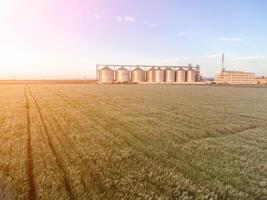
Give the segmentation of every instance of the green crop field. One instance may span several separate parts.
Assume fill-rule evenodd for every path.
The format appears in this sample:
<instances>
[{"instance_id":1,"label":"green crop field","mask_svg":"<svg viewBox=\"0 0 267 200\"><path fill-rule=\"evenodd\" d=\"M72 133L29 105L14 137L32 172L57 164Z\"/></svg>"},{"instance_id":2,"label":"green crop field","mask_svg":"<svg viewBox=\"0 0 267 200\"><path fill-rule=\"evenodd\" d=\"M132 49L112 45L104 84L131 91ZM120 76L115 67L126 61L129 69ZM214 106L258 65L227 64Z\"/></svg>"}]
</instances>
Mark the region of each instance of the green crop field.
<instances>
[{"instance_id":1,"label":"green crop field","mask_svg":"<svg viewBox=\"0 0 267 200\"><path fill-rule=\"evenodd\" d=\"M57 200L64 199L116 199L254 199L267 200L267 88L258 88L202 86L132 85L59 84L58 84L0 84L0 199L53 199Z\"/></svg>"}]
</instances>

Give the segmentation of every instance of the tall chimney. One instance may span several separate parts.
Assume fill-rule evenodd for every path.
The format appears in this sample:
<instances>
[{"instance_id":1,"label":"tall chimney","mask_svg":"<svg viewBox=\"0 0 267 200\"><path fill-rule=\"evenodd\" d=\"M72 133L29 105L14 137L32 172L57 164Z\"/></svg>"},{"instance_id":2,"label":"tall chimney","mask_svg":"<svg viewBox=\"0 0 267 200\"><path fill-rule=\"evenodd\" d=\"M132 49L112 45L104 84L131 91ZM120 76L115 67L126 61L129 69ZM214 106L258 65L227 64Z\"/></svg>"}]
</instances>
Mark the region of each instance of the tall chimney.
<instances>
[{"instance_id":1,"label":"tall chimney","mask_svg":"<svg viewBox=\"0 0 267 200\"><path fill-rule=\"evenodd\" d=\"M222 55L222 74L225 70L224 61L224 52Z\"/></svg>"}]
</instances>

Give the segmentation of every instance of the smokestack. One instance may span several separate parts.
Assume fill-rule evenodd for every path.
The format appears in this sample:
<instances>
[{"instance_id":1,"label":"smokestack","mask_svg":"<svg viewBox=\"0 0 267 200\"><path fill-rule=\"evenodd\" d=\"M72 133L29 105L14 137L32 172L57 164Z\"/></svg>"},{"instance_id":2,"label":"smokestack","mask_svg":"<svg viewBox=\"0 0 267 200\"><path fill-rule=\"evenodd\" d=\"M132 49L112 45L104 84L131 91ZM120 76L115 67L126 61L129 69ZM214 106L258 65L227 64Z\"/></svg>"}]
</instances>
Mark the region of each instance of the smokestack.
<instances>
[{"instance_id":1,"label":"smokestack","mask_svg":"<svg viewBox=\"0 0 267 200\"><path fill-rule=\"evenodd\" d=\"M225 70L224 63L224 52L222 55L222 72L226 71Z\"/></svg>"}]
</instances>

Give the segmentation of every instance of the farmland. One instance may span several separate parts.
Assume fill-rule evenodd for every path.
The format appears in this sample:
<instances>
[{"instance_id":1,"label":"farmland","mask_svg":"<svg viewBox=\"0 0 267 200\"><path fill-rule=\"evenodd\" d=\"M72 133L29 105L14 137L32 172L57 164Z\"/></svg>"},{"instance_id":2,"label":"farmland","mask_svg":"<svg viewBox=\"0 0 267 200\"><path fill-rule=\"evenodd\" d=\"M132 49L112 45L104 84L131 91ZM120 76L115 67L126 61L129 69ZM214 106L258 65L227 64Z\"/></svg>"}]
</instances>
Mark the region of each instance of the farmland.
<instances>
[{"instance_id":1,"label":"farmland","mask_svg":"<svg viewBox=\"0 0 267 200\"><path fill-rule=\"evenodd\" d=\"M63 84L8 84L0 84L0 199L137 199L267 199L267 88L220 87L208 86L128 85Z\"/></svg>"}]
</instances>

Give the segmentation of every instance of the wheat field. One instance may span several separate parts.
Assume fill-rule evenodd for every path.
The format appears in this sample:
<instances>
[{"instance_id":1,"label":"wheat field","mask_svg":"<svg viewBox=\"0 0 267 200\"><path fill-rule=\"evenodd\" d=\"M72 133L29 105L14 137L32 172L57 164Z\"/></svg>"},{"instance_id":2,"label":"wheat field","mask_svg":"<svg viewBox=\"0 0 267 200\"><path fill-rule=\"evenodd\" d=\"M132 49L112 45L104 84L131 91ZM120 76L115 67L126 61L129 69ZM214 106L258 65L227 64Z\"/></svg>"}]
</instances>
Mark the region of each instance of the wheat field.
<instances>
[{"instance_id":1,"label":"wheat field","mask_svg":"<svg viewBox=\"0 0 267 200\"><path fill-rule=\"evenodd\" d=\"M220 87L210 86L123 85L67 84L0 84L0 199L58 199L141 199L267 199L267 88Z\"/></svg>"}]
</instances>

